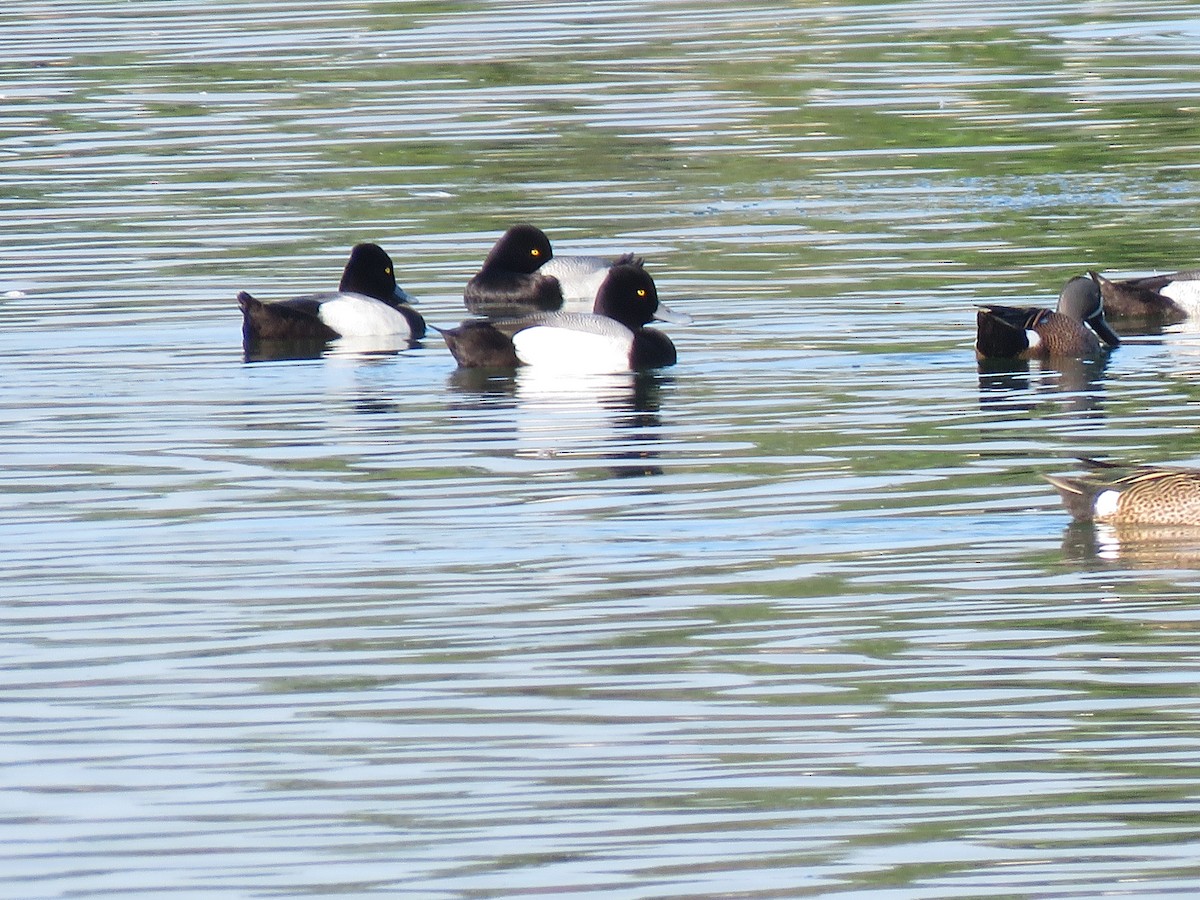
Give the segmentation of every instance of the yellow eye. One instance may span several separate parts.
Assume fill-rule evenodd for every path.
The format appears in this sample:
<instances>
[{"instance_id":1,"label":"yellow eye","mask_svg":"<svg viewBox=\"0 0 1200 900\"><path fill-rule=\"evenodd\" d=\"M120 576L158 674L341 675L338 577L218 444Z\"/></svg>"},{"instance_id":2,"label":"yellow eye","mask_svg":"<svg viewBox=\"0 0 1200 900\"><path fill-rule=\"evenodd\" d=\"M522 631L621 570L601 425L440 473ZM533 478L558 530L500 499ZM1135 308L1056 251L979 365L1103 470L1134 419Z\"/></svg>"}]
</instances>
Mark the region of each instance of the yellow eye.
<instances>
[{"instance_id":1,"label":"yellow eye","mask_svg":"<svg viewBox=\"0 0 1200 900\"><path fill-rule=\"evenodd\" d=\"M638 297L645 297L646 293L645 289L638 289L637 292Z\"/></svg>"},{"instance_id":2,"label":"yellow eye","mask_svg":"<svg viewBox=\"0 0 1200 900\"><path fill-rule=\"evenodd\" d=\"M391 275L392 273L392 268L390 267L385 267L384 271L386 275Z\"/></svg>"},{"instance_id":3,"label":"yellow eye","mask_svg":"<svg viewBox=\"0 0 1200 900\"><path fill-rule=\"evenodd\" d=\"M540 256L541 251L537 248L533 248L530 252L533 257L537 257Z\"/></svg>"}]
</instances>

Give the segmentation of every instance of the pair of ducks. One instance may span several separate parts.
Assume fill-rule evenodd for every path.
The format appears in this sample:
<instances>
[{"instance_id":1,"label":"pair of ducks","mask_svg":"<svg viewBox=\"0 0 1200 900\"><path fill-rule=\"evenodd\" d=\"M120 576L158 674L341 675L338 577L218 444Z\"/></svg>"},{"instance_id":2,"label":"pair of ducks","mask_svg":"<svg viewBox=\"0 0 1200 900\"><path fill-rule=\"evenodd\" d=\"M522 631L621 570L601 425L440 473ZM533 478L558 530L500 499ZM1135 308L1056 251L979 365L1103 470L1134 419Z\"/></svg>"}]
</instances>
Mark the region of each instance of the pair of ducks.
<instances>
[{"instance_id":1,"label":"pair of ducks","mask_svg":"<svg viewBox=\"0 0 1200 900\"><path fill-rule=\"evenodd\" d=\"M1094 272L1072 278L1061 292L1056 310L1024 307L1020 308L994 305L980 307L977 314L976 355L980 358L1007 358L1028 359L1062 357L1095 358L1119 345L1120 340L1107 323L1105 313L1147 325L1160 326L1175 324L1200 315L1200 271L1195 270L1121 281L1110 280Z\"/></svg>"},{"instance_id":2,"label":"pair of ducks","mask_svg":"<svg viewBox=\"0 0 1200 900\"><path fill-rule=\"evenodd\" d=\"M1097 358L1121 343L1104 318L1106 308L1113 316L1155 326L1174 324L1200 315L1200 271L1187 271L1115 282L1094 272L1071 279L1063 289L1056 310L994 306L981 307L977 314L976 354L980 358L1010 358L1025 359L1063 357ZM1083 477L1043 476L1055 487L1068 511L1078 520L1118 524L1200 526L1200 470L1154 466L1121 467L1084 458L1093 473Z\"/></svg>"},{"instance_id":3,"label":"pair of ducks","mask_svg":"<svg viewBox=\"0 0 1200 900\"><path fill-rule=\"evenodd\" d=\"M691 317L671 310L659 300L656 287L642 260L629 255L612 260L588 256L555 257L546 234L536 227L522 224L508 229L490 251L478 273L467 284L463 296L468 311L479 317L449 329L437 329L461 368L513 368L523 365L551 366L576 373L613 372L673 365L678 357L668 336L645 326L654 319L687 325ZM412 300L397 284L391 259L378 245L367 243L354 246L337 292L307 295L277 302L264 302L240 291L244 341L249 345L269 341L313 341L390 335L417 341L426 335L425 319L411 306Z\"/></svg>"}]
</instances>

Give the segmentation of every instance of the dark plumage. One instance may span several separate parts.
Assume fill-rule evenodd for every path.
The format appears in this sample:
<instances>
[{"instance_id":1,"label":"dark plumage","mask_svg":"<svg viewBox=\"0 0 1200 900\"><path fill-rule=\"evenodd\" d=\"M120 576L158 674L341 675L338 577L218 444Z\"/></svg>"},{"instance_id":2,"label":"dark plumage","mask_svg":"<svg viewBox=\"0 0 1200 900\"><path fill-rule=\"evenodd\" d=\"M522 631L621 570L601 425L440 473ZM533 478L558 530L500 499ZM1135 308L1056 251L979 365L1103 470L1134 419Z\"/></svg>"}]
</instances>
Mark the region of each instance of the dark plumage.
<instances>
[{"instance_id":1,"label":"dark plumage","mask_svg":"<svg viewBox=\"0 0 1200 900\"><path fill-rule=\"evenodd\" d=\"M1095 272L1088 273L1098 286L1103 297L1106 314L1114 318L1131 319L1154 325L1169 325L1183 322L1196 313L1197 303L1200 299L1200 271L1193 270L1168 274L1116 281L1111 280Z\"/></svg>"},{"instance_id":2,"label":"dark plumage","mask_svg":"<svg viewBox=\"0 0 1200 900\"><path fill-rule=\"evenodd\" d=\"M246 344L264 341L328 341L344 336L406 335L414 341L426 335L424 318L407 304L412 299L397 285L390 256L376 244L362 243L353 248L336 292L316 293L274 302L263 302L244 291L238 293L237 300L243 314L243 336Z\"/></svg>"},{"instance_id":3,"label":"dark plumage","mask_svg":"<svg viewBox=\"0 0 1200 900\"><path fill-rule=\"evenodd\" d=\"M564 303L560 282L555 278L537 273L537 269L552 256L551 246L545 234L534 226L522 224L508 229L492 248L478 273L469 280L464 291L464 300L468 311L475 315L494 316L518 316L533 312L548 312L560 309Z\"/></svg>"},{"instance_id":4,"label":"dark plumage","mask_svg":"<svg viewBox=\"0 0 1200 900\"><path fill-rule=\"evenodd\" d=\"M308 340L327 341L340 337L339 333L323 323L319 317L319 302L307 297L299 297L271 303L261 301L244 291L237 293L237 301L243 315L243 338L245 342L268 341L285 341L292 342Z\"/></svg>"},{"instance_id":5,"label":"dark plumage","mask_svg":"<svg viewBox=\"0 0 1200 900\"><path fill-rule=\"evenodd\" d=\"M518 365L551 365L571 371L612 371L673 365L677 358L674 346L666 334L643 327L654 318L685 323L691 318L677 314L659 302L653 279L640 265L614 266L598 292L593 314L552 312L519 318L464 322L460 327L441 331L451 352L461 367L512 368Z\"/></svg>"},{"instance_id":6,"label":"dark plumage","mask_svg":"<svg viewBox=\"0 0 1200 900\"><path fill-rule=\"evenodd\" d=\"M468 283L464 292L464 298L468 311L476 315L496 317L514 317L554 311L575 312L591 312L600 287L613 267L630 265L642 267L644 260L629 252L615 258L579 255L556 256L544 232L528 223L510 227L490 251L481 269Z\"/></svg>"},{"instance_id":7,"label":"dark plumage","mask_svg":"<svg viewBox=\"0 0 1200 900\"><path fill-rule=\"evenodd\" d=\"M496 322L481 319L468 321L453 329L438 329L459 366L463 368L515 368L522 363L516 354L511 334L506 329L507 324L502 320Z\"/></svg>"},{"instance_id":8,"label":"dark plumage","mask_svg":"<svg viewBox=\"0 0 1200 900\"><path fill-rule=\"evenodd\" d=\"M980 307L977 313L977 336L975 346L977 358L1012 358L1027 359L1057 357L1095 358L1107 350L1119 345L1120 341L1104 319L1104 309L1099 287L1091 279L1080 276L1071 279L1063 289L1056 310L1032 307L1013 307L994 305Z\"/></svg>"}]
</instances>

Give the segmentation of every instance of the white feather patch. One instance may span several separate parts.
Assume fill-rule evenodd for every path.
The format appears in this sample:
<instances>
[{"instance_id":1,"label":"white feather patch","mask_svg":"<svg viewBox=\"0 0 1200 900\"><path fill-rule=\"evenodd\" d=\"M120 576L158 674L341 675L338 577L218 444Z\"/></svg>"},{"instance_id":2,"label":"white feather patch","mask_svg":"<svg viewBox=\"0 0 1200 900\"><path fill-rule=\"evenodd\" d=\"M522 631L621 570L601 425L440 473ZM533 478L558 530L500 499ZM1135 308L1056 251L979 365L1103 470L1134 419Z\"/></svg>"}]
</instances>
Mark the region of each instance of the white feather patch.
<instances>
[{"instance_id":1,"label":"white feather patch","mask_svg":"<svg viewBox=\"0 0 1200 900\"><path fill-rule=\"evenodd\" d=\"M376 299L353 293L341 293L320 305L319 316L324 323L344 337L366 337L386 335L408 335L412 332L407 318L397 310Z\"/></svg>"},{"instance_id":2,"label":"white feather patch","mask_svg":"<svg viewBox=\"0 0 1200 900\"><path fill-rule=\"evenodd\" d=\"M1160 293L1174 301L1192 316L1200 315L1200 280L1181 280L1172 282L1165 286Z\"/></svg>"},{"instance_id":3,"label":"white feather patch","mask_svg":"<svg viewBox=\"0 0 1200 900\"><path fill-rule=\"evenodd\" d=\"M632 332L615 322L608 320L614 327L607 333L541 325L526 328L514 334L513 341L517 356L525 364L573 374L599 374L627 371L630 367L630 354L632 346Z\"/></svg>"},{"instance_id":4,"label":"white feather patch","mask_svg":"<svg viewBox=\"0 0 1200 900\"><path fill-rule=\"evenodd\" d=\"M1036 331L1030 330L1025 331L1028 343L1028 348L1031 350L1035 350L1040 347L1042 343L1042 339Z\"/></svg>"},{"instance_id":5,"label":"white feather patch","mask_svg":"<svg viewBox=\"0 0 1200 900\"><path fill-rule=\"evenodd\" d=\"M1120 492L1115 490L1105 490L1096 495L1093 507L1093 514L1096 519L1104 519L1110 517L1117 512L1120 496Z\"/></svg>"}]
</instances>

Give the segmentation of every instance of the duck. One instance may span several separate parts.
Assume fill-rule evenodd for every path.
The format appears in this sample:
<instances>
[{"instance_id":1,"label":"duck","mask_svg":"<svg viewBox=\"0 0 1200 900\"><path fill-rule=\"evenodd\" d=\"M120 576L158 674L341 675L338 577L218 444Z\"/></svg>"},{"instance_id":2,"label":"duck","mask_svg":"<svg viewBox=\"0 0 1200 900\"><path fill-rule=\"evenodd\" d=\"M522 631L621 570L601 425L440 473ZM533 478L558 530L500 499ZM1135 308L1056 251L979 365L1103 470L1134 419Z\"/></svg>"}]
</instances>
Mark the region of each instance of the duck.
<instances>
[{"instance_id":1,"label":"duck","mask_svg":"<svg viewBox=\"0 0 1200 900\"><path fill-rule=\"evenodd\" d=\"M281 301L263 302L244 291L238 292L237 299L243 314L243 337L248 344L263 341L329 341L342 337L400 336L416 341L426 335L426 325L422 316L411 307L412 298L397 285L391 258L378 244L361 242L352 248L337 291L308 294Z\"/></svg>"},{"instance_id":2,"label":"duck","mask_svg":"<svg viewBox=\"0 0 1200 900\"><path fill-rule=\"evenodd\" d=\"M655 283L645 268L631 263L613 266L600 287L591 313L545 312L517 318L469 320L452 329L438 329L460 368L511 368L533 366L579 374L598 374L670 366L677 362L676 348L665 333L644 326L653 320L687 324L692 317L674 311L659 301Z\"/></svg>"},{"instance_id":3,"label":"duck","mask_svg":"<svg viewBox=\"0 0 1200 900\"><path fill-rule=\"evenodd\" d=\"M464 300L468 311L475 315L495 317L521 316L544 312L591 312L600 286L614 266L644 266L644 260L630 253L612 259L596 256L554 256L547 234L535 226L523 223L510 227L497 241L487 256L480 270L470 279L464 291Z\"/></svg>"},{"instance_id":4,"label":"duck","mask_svg":"<svg viewBox=\"0 0 1200 900\"><path fill-rule=\"evenodd\" d=\"M1105 320L1103 299L1098 285L1090 277L1076 276L1068 281L1061 292L1056 310L1032 307L981 306L977 313L976 357L981 360L995 358L1042 359L1053 357L1097 358L1104 352L1120 345L1120 340Z\"/></svg>"},{"instance_id":5,"label":"duck","mask_svg":"<svg viewBox=\"0 0 1200 900\"><path fill-rule=\"evenodd\" d=\"M1151 525L1200 526L1200 469L1154 465L1126 466L1084 458L1080 461L1093 470L1112 470L1125 473L1108 477L1093 475L1072 477L1053 475L1042 475L1058 492L1065 507L1076 521L1091 521L1114 525L1131 524Z\"/></svg>"},{"instance_id":6,"label":"duck","mask_svg":"<svg viewBox=\"0 0 1200 900\"><path fill-rule=\"evenodd\" d=\"M1200 270L1189 270L1168 274L1121 280L1111 280L1094 271L1089 271L1088 275L1099 286L1107 313L1114 318L1130 318L1163 325L1177 324L1192 318L1200 318Z\"/></svg>"}]
</instances>

